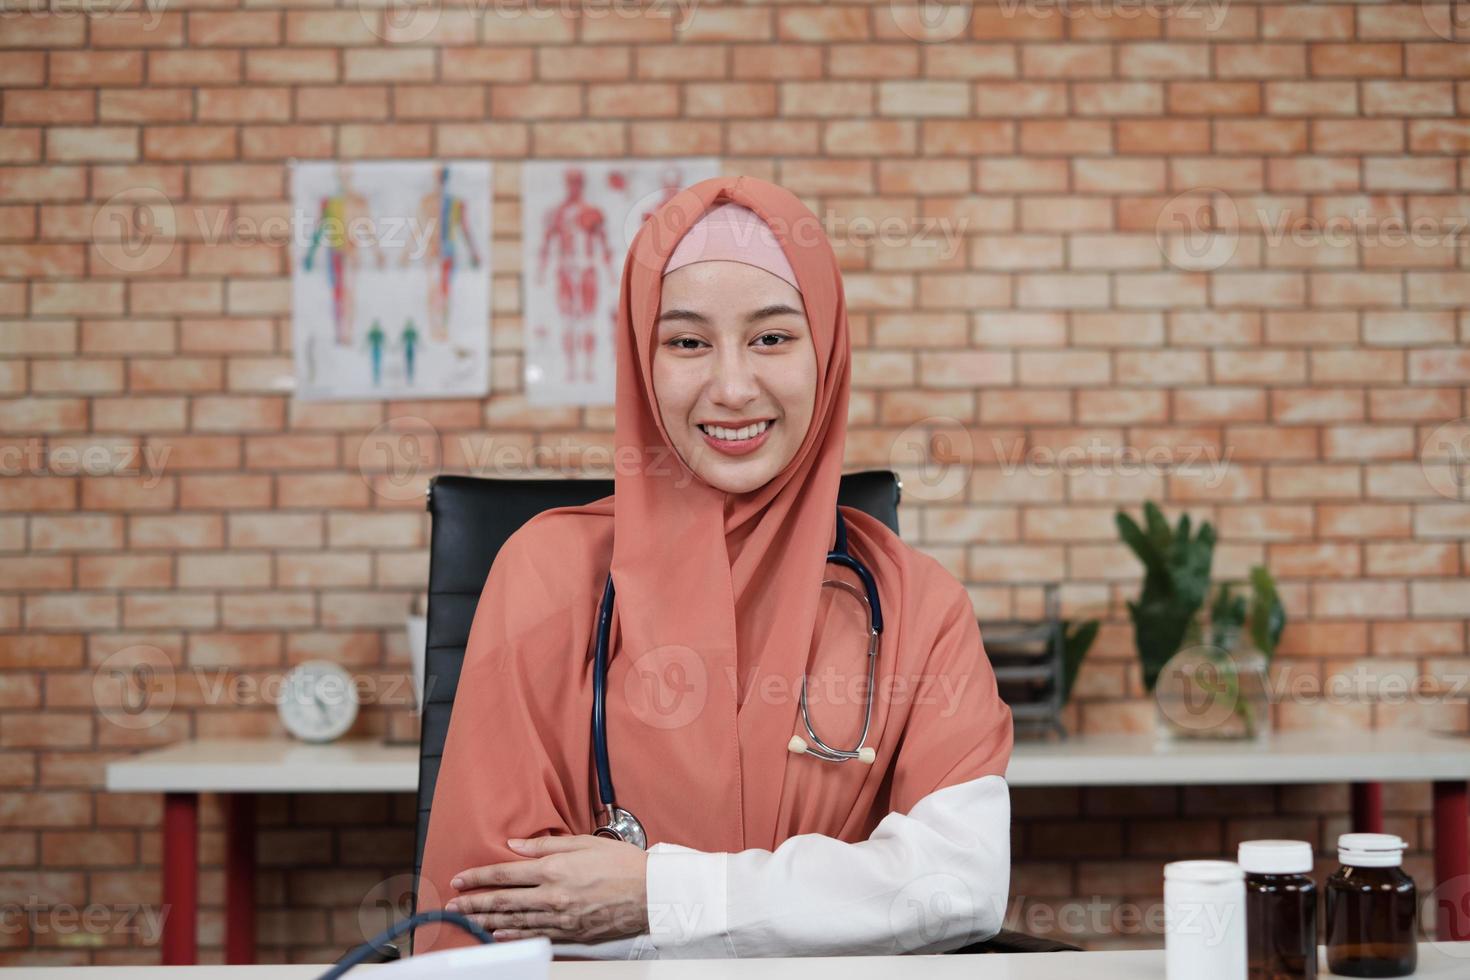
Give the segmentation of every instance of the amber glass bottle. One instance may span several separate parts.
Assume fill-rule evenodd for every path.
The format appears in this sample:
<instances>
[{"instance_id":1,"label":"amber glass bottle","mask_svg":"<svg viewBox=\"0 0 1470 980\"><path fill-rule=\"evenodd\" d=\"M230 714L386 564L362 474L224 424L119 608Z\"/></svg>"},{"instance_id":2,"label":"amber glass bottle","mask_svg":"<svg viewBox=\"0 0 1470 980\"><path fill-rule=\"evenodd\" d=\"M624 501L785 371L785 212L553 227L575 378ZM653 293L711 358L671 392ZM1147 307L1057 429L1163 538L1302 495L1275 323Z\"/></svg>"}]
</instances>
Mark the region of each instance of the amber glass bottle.
<instances>
[{"instance_id":1,"label":"amber glass bottle","mask_svg":"<svg viewBox=\"0 0 1470 980\"><path fill-rule=\"evenodd\" d=\"M1246 936L1249 980L1314 980L1317 975L1317 889L1310 875L1313 869L1313 848L1308 842L1283 840L1242 841L1238 849L1238 862L1245 872Z\"/></svg>"},{"instance_id":2,"label":"amber glass bottle","mask_svg":"<svg viewBox=\"0 0 1470 980\"><path fill-rule=\"evenodd\" d=\"M1401 856L1406 844L1394 834L1346 834L1339 837L1339 858L1342 865L1325 883L1328 968L1337 975L1353 977L1397 977L1411 975L1418 965L1415 926L1417 899L1414 880L1401 869Z\"/></svg>"}]
</instances>

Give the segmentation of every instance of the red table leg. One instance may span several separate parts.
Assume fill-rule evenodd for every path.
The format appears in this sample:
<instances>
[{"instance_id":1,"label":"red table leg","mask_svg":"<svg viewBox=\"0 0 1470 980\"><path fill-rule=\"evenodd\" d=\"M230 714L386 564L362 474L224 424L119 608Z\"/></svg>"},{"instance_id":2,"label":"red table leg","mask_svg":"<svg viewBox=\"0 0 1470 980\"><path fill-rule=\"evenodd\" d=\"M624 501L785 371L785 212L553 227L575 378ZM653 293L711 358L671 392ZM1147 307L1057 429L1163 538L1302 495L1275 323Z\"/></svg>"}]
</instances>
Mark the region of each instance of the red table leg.
<instances>
[{"instance_id":1,"label":"red table leg","mask_svg":"<svg viewBox=\"0 0 1470 980\"><path fill-rule=\"evenodd\" d=\"M230 964L253 964L255 955L254 900L255 830L255 794L237 793L229 796L226 848L226 937L225 963Z\"/></svg>"},{"instance_id":2,"label":"red table leg","mask_svg":"<svg viewBox=\"0 0 1470 980\"><path fill-rule=\"evenodd\" d=\"M1442 941L1470 941L1470 805L1467 801L1467 783L1463 781L1446 781L1433 783L1436 898L1435 914L1437 938Z\"/></svg>"},{"instance_id":3,"label":"red table leg","mask_svg":"<svg viewBox=\"0 0 1470 980\"><path fill-rule=\"evenodd\" d=\"M1351 784L1352 831L1359 833L1381 833L1383 829L1382 802L1382 787L1379 782Z\"/></svg>"},{"instance_id":4,"label":"red table leg","mask_svg":"<svg viewBox=\"0 0 1470 980\"><path fill-rule=\"evenodd\" d=\"M197 933L198 845L197 828L198 796L193 793L166 793L164 801L163 852L163 891L164 915L161 940L163 965L195 965L197 961Z\"/></svg>"}]
</instances>

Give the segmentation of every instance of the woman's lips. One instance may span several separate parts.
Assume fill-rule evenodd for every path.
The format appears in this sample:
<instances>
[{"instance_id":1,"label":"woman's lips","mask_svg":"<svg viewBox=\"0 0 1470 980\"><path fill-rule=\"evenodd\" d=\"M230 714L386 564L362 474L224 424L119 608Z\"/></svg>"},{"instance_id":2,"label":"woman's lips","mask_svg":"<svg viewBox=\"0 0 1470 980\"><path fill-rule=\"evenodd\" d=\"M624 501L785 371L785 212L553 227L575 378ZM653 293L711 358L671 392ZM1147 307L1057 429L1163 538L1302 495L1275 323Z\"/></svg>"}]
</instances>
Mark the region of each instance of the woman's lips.
<instances>
[{"instance_id":1,"label":"woman's lips","mask_svg":"<svg viewBox=\"0 0 1470 980\"><path fill-rule=\"evenodd\" d=\"M755 451L766 441L777 422L773 419L767 426L765 430L757 436L743 440L729 440L717 439L701 428L696 426L708 444L722 453L735 456L744 455Z\"/></svg>"}]
</instances>

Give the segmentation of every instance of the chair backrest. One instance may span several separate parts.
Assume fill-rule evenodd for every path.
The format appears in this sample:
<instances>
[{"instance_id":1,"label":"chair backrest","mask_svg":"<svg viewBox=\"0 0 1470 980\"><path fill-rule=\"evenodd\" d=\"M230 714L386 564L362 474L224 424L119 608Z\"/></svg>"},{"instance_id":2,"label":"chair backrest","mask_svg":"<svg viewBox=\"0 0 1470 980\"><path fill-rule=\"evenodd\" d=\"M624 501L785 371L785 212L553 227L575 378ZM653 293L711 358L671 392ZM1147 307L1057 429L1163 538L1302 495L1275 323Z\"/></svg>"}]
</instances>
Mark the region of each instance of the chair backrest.
<instances>
[{"instance_id":1,"label":"chair backrest","mask_svg":"<svg viewBox=\"0 0 1470 980\"><path fill-rule=\"evenodd\" d=\"M436 782L470 627L489 571L501 546L523 523L546 509L590 503L615 492L612 479L498 479L445 474L430 480L427 505L432 517L419 776L417 824L413 879L417 887ZM837 502L870 514L898 533L898 510L902 484L891 470L869 470L842 475Z\"/></svg>"}]
</instances>

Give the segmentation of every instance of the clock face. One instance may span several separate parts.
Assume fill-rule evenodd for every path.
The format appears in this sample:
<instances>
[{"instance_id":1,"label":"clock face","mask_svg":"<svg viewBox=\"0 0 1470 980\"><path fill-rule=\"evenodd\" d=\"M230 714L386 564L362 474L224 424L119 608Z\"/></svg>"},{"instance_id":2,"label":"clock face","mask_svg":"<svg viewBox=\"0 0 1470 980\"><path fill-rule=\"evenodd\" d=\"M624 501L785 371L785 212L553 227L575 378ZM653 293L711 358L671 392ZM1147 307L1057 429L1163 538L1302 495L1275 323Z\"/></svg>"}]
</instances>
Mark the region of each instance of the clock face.
<instances>
[{"instance_id":1,"label":"clock face","mask_svg":"<svg viewBox=\"0 0 1470 980\"><path fill-rule=\"evenodd\" d=\"M329 661L313 660L298 665L285 679L278 704L278 711L283 724L292 735L305 741L324 742L338 738L351 727L358 710L357 692L351 676L340 666Z\"/></svg>"}]
</instances>

